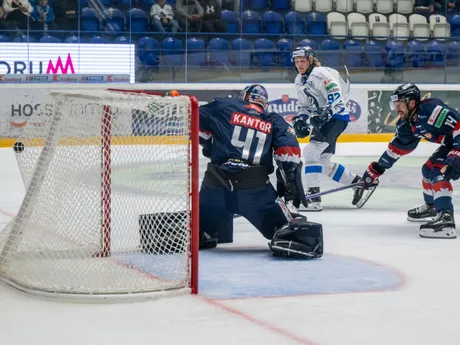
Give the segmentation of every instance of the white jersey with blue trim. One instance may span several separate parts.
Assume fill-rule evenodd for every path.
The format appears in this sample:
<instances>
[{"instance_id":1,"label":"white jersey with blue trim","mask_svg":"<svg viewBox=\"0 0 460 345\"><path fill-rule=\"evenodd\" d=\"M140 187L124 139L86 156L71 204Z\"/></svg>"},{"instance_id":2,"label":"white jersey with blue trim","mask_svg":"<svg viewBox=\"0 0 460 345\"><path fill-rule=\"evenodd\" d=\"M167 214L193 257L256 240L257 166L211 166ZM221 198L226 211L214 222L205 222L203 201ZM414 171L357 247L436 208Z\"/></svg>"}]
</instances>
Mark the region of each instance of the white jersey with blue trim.
<instances>
[{"instance_id":1,"label":"white jersey with blue trim","mask_svg":"<svg viewBox=\"0 0 460 345\"><path fill-rule=\"evenodd\" d=\"M342 78L337 70L327 67L318 66L313 68L311 72L307 75L298 74L295 80L295 86L297 90L297 94L299 109L298 114L310 116L314 111L328 106L334 104L332 108L333 112L333 118L346 121L350 121L349 110L347 106L349 91L349 86Z\"/></svg>"}]
</instances>

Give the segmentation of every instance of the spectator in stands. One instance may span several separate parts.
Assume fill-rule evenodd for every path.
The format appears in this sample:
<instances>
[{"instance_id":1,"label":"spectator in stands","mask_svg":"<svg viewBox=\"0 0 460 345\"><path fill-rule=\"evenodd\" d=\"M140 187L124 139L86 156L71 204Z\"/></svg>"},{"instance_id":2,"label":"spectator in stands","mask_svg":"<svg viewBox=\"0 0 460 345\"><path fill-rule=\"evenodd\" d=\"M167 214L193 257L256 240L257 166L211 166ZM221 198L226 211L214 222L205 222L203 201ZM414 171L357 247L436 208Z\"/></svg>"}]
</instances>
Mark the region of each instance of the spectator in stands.
<instances>
[{"instance_id":1,"label":"spectator in stands","mask_svg":"<svg viewBox=\"0 0 460 345\"><path fill-rule=\"evenodd\" d=\"M449 0L447 3L447 12L450 13L457 13L458 11L458 0Z\"/></svg>"},{"instance_id":2,"label":"spectator in stands","mask_svg":"<svg viewBox=\"0 0 460 345\"><path fill-rule=\"evenodd\" d=\"M197 0L176 0L176 8L177 18L180 24L180 26L188 32L197 32L201 31L202 20L204 13L203 8Z\"/></svg>"},{"instance_id":3,"label":"spectator in stands","mask_svg":"<svg viewBox=\"0 0 460 345\"><path fill-rule=\"evenodd\" d=\"M55 21L53 9L48 5L48 0L39 0L39 2L34 6L34 10L32 16L35 21L35 28L38 30L54 30L55 26L54 19Z\"/></svg>"},{"instance_id":4,"label":"spectator in stands","mask_svg":"<svg viewBox=\"0 0 460 345\"><path fill-rule=\"evenodd\" d=\"M55 19L55 23L58 29L68 31L74 31L78 30L78 1L72 0L53 0L54 7Z\"/></svg>"},{"instance_id":5,"label":"spectator in stands","mask_svg":"<svg viewBox=\"0 0 460 345\"><path fill-rule=\"evenodd\" d=\"M200 4L201 4L204 10L203 20L202 25L202 31L211 33L214 32L225 32L225 25L221 21L221 7L217 0L201 0Z\"/></svg>"},{"instance_id":6,"label":"spectator in stands","mask_svg":"<svg viewBox=\"0 0 460 345\"><path fill-rule=\"evenodd\" d=\"M6 16L6 21L9 22L8 25L11 28L15 28L21 30L27 30L33 22L31 15L34 9L28 0L4 0L3 6Z\"/></svg>"},{"instance_id":7,"label":"spectator in stands","mask_svg":"<svg viewBox=\"0 0 460 345\"><path fill-rule=\"evenodd\" d=\"M436 12L442 14L452 13L458 11L458 0L430 0L429 5L429 11L432 12Z\"/></svg>"},{"instance_id":8,"label":"spectator in stands","mask_svg":"<svg viewBox=\"0 0 460 345\"><path fill-rule=\"evenodd\" d=\"M240 12L240 0L217 0L222 10L230 10L236 12L238 15Z\"/></svg>"},{"instance_id":9,"label":"spectator in stands","mask_svg":"<svg viewBox=\"0 0 460 345\"><path fill-rule=\"evenodd\" d=\"M178 22L174 18L174 13L172 7L166 3L166 0L156 0L156 3L152 5L150 12L151 18L152 18L151 23L153 31L159 32L163 32L170 31L174 33L179 30L179 26Z\"/></svg>"}]
</instances>

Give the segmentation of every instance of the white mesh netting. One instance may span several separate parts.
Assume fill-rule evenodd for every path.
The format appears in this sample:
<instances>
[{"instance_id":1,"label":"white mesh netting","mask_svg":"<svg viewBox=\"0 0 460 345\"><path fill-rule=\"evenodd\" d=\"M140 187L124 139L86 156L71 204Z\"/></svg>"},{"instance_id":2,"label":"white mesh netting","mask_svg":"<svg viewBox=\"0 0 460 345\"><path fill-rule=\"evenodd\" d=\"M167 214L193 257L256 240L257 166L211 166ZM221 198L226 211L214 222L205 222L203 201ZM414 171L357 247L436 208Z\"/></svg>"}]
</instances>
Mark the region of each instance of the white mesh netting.
<instances>
[{"instance_id":1,"label":"white mesh netting","mask_svg":"<svg viewBox=\"0 0 460 345\"><path fill-rule=\"evenodd\" d=\"M157 292L188 288L190 276L190 142L191 100L187 97L164 97L135 93L93 90L73 92L52 92L46 105L41 106L38 116L28 122L22 136L15 144L17 160L27 192L17 215L0 234L0 278L10 284L28 292L86 296L107 296Z\"/></svg>"}]
</instances>

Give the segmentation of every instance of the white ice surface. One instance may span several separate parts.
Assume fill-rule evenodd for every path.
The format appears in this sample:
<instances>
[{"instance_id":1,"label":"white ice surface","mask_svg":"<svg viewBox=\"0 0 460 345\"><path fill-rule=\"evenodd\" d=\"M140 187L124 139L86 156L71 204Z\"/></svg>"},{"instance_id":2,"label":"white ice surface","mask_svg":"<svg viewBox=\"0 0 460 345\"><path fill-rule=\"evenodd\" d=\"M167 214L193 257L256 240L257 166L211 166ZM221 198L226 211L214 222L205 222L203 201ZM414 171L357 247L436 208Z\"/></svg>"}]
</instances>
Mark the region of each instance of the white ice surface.
<instances>
[{"instance_id":1,"label":"white ice surface","mask_svg":"<svg viewBox=\"0 0 460 345\"><path fill-rule=\"evenodd\" d=\"M423 143L418 150L410 156L402 158L392 170L386 172L379 188L366 206L358 211L349 204L351 193L345 191L324 198L325 211L309 215L310 219L324 224L325 254L363 259L386 267L399 275L402 283L391 291L307 295L287 297L214 300L201 296L185 296L161 300L128 304L92 304L59 302L30 297L0 284L0 345L7 345L105 345L152 344L156 345L185 344L202 345L206 344L283 345L297 344L314 345L460 345L460 298L457 294L460 290L460 240L431 240L418 238L418 225L405 222L406 210L421 203L420 167L436 146ZM24 192L12 151L8 149L0 149L0 230L18 210ZM385 144L340 144L335 160L361 173L370 161L378 158L385 148ZM266 240L242 218L236 219L235 244L228 245L229 249L248 245L266 249ZM458 204L459 198L455 196L456 183L454 187L454 205ZM297 270L291 270L294 278L300 274ZM224 290L226 277L222 274L222 287ZM289 271L290 262L285 261L285 270ZM323 188L334 187L329 181Z\"/></svg>"}]
</instances>

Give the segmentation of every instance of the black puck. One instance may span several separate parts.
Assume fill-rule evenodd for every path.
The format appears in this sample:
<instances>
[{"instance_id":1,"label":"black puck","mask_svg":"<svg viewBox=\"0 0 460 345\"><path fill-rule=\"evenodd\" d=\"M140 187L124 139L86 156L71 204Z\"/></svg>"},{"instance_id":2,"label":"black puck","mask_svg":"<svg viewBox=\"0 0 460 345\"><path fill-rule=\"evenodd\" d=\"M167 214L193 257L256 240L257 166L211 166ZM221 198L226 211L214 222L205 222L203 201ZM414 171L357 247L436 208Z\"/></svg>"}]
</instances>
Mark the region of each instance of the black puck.
<instances>
[{"instance_id":1,"label":"black puck","mask_svg":"<svg viewBox=\"0 0 460 345\"><path fill-rule=\"evenodd\" d=\"M15 142L13 146L14 151L17 153L23 152L25 147L23 143L21 142Z\"/></svg>"}]
</instances>

